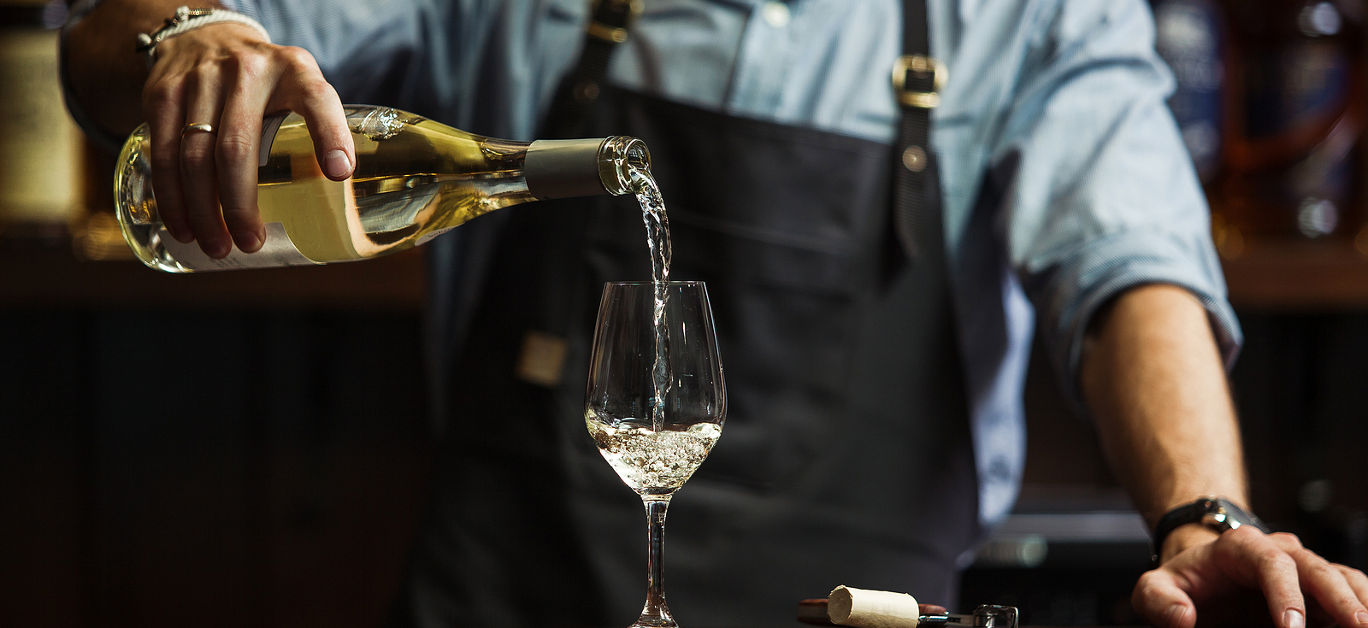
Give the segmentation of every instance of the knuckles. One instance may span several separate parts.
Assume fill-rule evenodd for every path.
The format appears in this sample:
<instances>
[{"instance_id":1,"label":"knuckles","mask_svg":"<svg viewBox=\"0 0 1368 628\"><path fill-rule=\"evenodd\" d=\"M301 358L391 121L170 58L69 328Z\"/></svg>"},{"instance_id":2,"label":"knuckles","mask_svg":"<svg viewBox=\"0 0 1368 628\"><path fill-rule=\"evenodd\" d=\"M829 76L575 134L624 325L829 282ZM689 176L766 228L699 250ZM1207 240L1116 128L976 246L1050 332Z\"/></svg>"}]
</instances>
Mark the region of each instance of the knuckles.
<instances>
[{"instance_id":1,"label":"knuckles","mask_svg":"<svg viewBox=\"0 0 1368 628\"><path fill-rule=\"evenodd\" d=\"M333 87L319 76L318 78L301 81L300 87L302 95L299 103L305 111L319 111L331 104L340 101Z\"/></svg>"},{"instance_id":2,"label":"knuckles","mask_svg":"<svg viewBox=\"0 0 1368 628\"><path fill-rule=\"evenodd\" d=\"M1159 577L1159 570L1151 570L1142 574L1139 578L1134 588L1134 597L1138 598L1154 589L1156 585L1156 581Z\"/></svg>"},{"instance_id":3,"label":"knuckles","mask_svg":"<svg viewBox=\"0 0 1368 628\"><path fill-rule=\"evenodd\" d=\"M168 77L160 77L155 79L150 79L142 94L142 110L145 120L154 120L158 118L165 112L173 112L178 109L182 94L181 83Z\"/></svg>"},{"instance_id":4,"label":"knuckles","mask_svg":"<svg viewBox=\"0 0 1368 628\"><path fill-rule=\"evenodd\" d=\"M1304 547L1298 536L1294 534L1286 532L1275 532L1269 535L1276 543L1290 551L1300 550Z\"/></svg>"},{"instance_id":5,"label":"knuckles","mask_svg":"<svg viewBox=\"0 0 1368 628\"><path fill-rule=\"evenodd\" d=\"M225 62L226 69L230 75L235 77L235 83L240 87L255 84L264 80L269 76L271 69L271 60L264 54L245 54L233 57Z\"/></svg>"},{"instance_id":6,"label":"knuckles","mask_svg":"<svg viewBox=\"0 0 1368 628\"><path fill-rule=\"evenodd\" d=\"M149 159L154 172L173 172L178 168L180 161L180 154L170 151L154 151Z\"/></svg>"},{"instance_id":7,"label":"knuckles","mask_svg":"<svg viewBox=\"0 0 1368 628\"><path fill-rule=\"evenodd\" d=\"M296 46L280 46L274 51L274 55L287 71L302 74L322 74L317 62L311 53L304 49Z\"/></svg>"},{"instance_id":8,"label":"knuckles","mask_svg":"<svg viewBox=\"0 0 1368 628\"><path fill-rule=\"evenodd\" d=\"M214 162L214 147L212 142L183 142L181 149L181 164L182 174L190 174L202 172L213 168Z\"/></svg>"},{"instance_id":9,"label":"knuckles","mask_svg":"<svg viewBox=\"0 0 1368 628\"><path fill-rule=\"evenodd\" d=\"M1156 569L1145 572L1138 578L1132 592L1132 601L1137 605L1150 598L1157 592L1163 588L1163 584L1167 578L1161 573L1161 569Z\"/></svg>"},{"instance_id":10,"label":"knuckles","mask_svg":"<svg viewBox=\"0 0 1368 628\"><path fill-rule=\"evenodd\" d=\"M1162 626L1167 618L1160 616L1151 616L1153 612L1153 601L1164 598L1159 594L1163 588L1164 577L1157 569L1146 572L1139 577L1132 591L1131 598L1131 604L1134 609L1148 620Z\"/></svg>"},{"instance_id":11,"label":"knuckles","mask_svg":"<svg viewBox=\"0 0 1368 628\"><path fill-rule=\"evenodd\" d=\"M153 144L150 157L153 171L172 181L178 176L184 181L199 182L220 170L253 167L259 138L250 125L225 118L213 120L188 120L191 115L209 110L208 98L213 100L213 111L222 112L227 102L249 93L271 93L270 103L281 103L302 113L325 111L339 102L337 92L325 79L314 56L303 48L242 39L233 41L207 36L197 37L189 35L169 40L143 87L141 98L142 113L153 129ZM204 212L192 211L191 224L197 238L207 242L222 234L219 221L209 221ZM215 134L195 133L182 138L179 134L185 122L205 122L215 125ZM238 198L234 209L248 209L248 201ZM170 214L183 209L167 206ZM234 119L244 113L240 111L229 115Z\"/></svg>"},{"instance_id":12,"label":"knuckles","mask_svg":"<svg viewBox=\"0 0 1368 628\"><path fill-rule=\"evenodd\" d=\"M197 54L189 49L178 49L168 53L153 71L144 87L142 101L145 115L174 109L180 103L185 93L213 85L229 85L239 89L247 89L254 85L270 89L272 74L299 77L294 81L313 90L320 83L325 84L321 70L312 54L300 47L274 45L261 42L249 42L239 45L200 50Z\"/></svg>"},{"instance_id":13,"label":"knuckles","mask_svg":"<svg viewBox=\"0 0 1368 628\"><path fill-rule=\"evenodd\" d=\"M216 157L225 164L249 164L254 156L256 139L240 131L223 129L218 139L216 150Z\"/></svg>"}]
</instances>

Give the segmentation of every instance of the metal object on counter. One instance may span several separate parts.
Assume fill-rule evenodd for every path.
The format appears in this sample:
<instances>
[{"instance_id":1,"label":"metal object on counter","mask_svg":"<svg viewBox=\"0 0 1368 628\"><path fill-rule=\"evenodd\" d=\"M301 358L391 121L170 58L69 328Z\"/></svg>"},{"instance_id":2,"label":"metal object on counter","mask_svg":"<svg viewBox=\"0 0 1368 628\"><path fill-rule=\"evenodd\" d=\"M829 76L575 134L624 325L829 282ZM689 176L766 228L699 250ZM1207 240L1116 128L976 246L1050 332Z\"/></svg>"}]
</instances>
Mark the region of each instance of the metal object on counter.
<instances>
[{"instance_id":1,"label":"metal object on counter","mask_svg":"<svg viewBox=\"0 0 1368 628\"><path fill-rule=\"evenodd\" d=\"M971 626L979 628L1017 628L1019 619L1017 608L1008 606L992 605L981 605L970 615L949 613L933 615L923 615L918 618L918 624L942 626Z\"/></svg>"},{"instance_id":2,"label":"metal object on counter","mask_svg":"<svg viewBox=\"0 0 1368 628\"><path fill-rule=\"evenodd\" d=\"M980 605L971 613L960 613L948 612L942 607L926 604L920 604L921 614L915 620L909 617L903 625L907 628L921 625L932 626L990 628L1019 628L1019 613L1016 607L997 605ZM836 625L830 621L827 609L828 601L825 597L801 600L798 605L797 620L805 624L829 626Z\"/></svg>"}]
</instances>

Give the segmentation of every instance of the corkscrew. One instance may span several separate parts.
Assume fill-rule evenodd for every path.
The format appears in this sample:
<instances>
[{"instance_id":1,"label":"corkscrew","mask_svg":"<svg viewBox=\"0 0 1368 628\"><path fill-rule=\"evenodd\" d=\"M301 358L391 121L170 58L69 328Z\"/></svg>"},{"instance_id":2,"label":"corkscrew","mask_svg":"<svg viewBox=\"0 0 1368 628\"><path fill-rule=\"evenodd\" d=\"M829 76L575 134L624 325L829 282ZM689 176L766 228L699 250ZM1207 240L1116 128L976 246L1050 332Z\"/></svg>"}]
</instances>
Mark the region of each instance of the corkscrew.
<instances>
[{"instance_id":1,"label":"corkscrew","mask_svg":"<svg viewBox=\"0 0 1368 628\"><path fill-rule=\"evenodd\" d=\"M944 607L930 604L920 604L910 595L899 593L853 589L842 586L833 590L829 598L807 599L799 602L797 618L802 623L827 626L838 625L873 628L956 627L989 628L1019 628L1019 613L1016 607L988 604L979 606L971 613L948 612Z\"/></svg>"},{"instance_id":2,"label":"corkscrew","mask_svg":"<svg viewBox=\"0 0 1368 628\"><path fill-rule=\"evenodd\" d=\"M919 615L916 625L939 626L962 626L980 628L1018 628L1018 609L1014 607L995 605L981 605L970 614L952 613L945 613L925 615Z\"/></svg>"}]
</instances>

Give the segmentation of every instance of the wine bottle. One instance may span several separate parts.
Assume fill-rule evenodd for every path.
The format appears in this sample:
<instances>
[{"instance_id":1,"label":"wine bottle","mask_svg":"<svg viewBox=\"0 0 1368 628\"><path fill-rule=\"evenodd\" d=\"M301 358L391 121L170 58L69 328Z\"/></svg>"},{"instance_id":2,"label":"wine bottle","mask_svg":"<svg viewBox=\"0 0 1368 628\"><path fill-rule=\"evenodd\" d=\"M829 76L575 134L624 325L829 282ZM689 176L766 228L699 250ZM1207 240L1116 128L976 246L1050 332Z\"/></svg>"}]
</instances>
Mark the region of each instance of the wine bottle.
<instances>
[{"instance_id":1,"label":"wine bottle","mask_svg":"<svg viewBox=\"0 0 1368 628\"><path fill-rule=\"evenodd\" d=\"M139 259L150 268L176 273L216 270L322 264L365 259L409 249L481 215L500 208L546 199L633 192L633 172L649 172L650 156L642 141L628 137L520 142L478 136L392 108L350 104L344 108L356 147L356 167L350 180L332 181L321 172L304 119L295 112L268 117L263 123L258 180L258 206L268 234L260 251L246 254L235 247L227 257L215 260L202 252L196 243L182 243L171 237L160 220L151 183L147 126L138 127L126 142L117 161L115 181L116 213L126 240Z\"/></svg>"},{"instance_id":2,"label":"wine bottle","mask_svg":"<svg viewBox=\"0 0 1368 628\"><path fill-rule=\"evenodd\" d=\"M1368 227L1364 226L1361 178L1365 122L1362 80L1366 51L1362 12L1343 3L1312 0L1280 0L1255 3L1227 0L1222 3L1229 20L1233 51L1226 74L1234 100L1224 156L1226 171L1213 188L1214 230L1220 252L1232 258L1260 245L1314 241L1337 246L1348 243L1368 255Z\"/></svg>"}]
</instances>

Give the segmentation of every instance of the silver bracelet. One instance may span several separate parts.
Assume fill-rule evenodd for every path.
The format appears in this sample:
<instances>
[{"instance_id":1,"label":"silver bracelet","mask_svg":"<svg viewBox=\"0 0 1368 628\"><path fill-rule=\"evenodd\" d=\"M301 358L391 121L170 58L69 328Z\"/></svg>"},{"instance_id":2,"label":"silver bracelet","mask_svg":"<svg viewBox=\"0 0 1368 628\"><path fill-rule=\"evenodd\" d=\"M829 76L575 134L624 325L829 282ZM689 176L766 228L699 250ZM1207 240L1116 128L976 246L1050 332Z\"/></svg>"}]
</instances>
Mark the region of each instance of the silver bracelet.
<instances>
[{"instance_id":1,"label":"silver bracelet","mask_svg":"<svg viewBox=\"0 0 1368 628\"><path fill-rule=\"evenodd\" d=\"M200 8L193 9L186 6L179 6L172 17L166 19L163 26L151 34L141 32L137 36L136 51L147 55L149 65L154 61L157 46L167 39L201 27L216 23L234 23L244 25L255 29L270 43L270 35L261 24L247 15L226 9Z\"/></svg>"}]
</instances>

